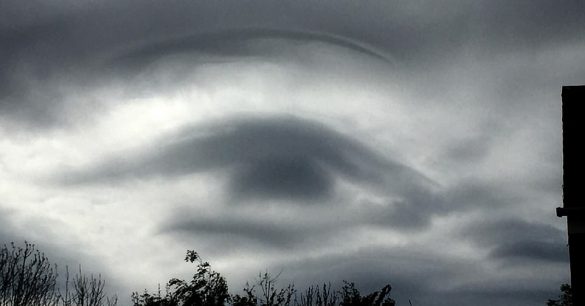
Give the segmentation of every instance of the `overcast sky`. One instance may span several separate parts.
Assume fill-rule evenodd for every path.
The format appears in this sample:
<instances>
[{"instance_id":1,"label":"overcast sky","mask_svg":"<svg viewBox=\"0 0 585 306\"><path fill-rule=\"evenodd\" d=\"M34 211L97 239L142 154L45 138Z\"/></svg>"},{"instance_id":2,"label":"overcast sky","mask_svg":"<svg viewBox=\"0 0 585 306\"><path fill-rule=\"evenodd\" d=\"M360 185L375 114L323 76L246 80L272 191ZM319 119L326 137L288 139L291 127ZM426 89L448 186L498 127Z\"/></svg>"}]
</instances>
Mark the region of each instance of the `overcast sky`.
<instances>
[{"instance_id":1,"label":"overcast sky","mask_svg":"<svg viewBox=\"0 0 585 306\"><path fill-rule=\"evenodd\" d=\"M194 269L182 261L186 249L195 249L227 278L233 293L262 271L281 272L281 283L294 281L298 288L324 281L352 280L363 290L379 289L389 282L400 305L471 305L539 305L558 294L558 286L569 278L565 219L556 218L554 208L561 205L562 163L560 86L585 84L585 1L307 1L229 1L40 1L0 0L0 241L36 241L59 265L81 263L86 270L101 273L124 301L132 290L152 289L174 276L189 277Z\"/></svg>"}]
</instances>

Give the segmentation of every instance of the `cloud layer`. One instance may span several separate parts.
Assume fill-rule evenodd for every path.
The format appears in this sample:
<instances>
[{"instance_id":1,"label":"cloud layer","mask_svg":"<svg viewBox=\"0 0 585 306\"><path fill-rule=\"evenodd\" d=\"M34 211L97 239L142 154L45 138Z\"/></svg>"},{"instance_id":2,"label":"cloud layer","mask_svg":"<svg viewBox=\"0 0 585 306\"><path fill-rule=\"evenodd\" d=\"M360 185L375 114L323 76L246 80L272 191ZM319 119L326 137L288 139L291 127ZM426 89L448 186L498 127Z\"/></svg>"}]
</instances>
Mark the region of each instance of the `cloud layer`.
<instances>
[{"instance_id":1,"label":"cloud layer","mask_svg":"<svg viewBox=\"0 0 585 306\"><path fill-rule=\"evenodd\" d=\"M282 272L283 281L294 280L301 286L320 281L351 279L369 291L391 281L400 304L450 305L537 304L554 297L559 284L568 280L567 254L563 221L553 214L561 199L560 86L584 83L585 71L579 64L585 60L583 1L552 3L545 1L441 1L430 3L407 1L358 3L354 1L225 1L124 1L78 2L6 1L0 7L0 220L2 241L29 239L47 247L58 258L78 257L92 269L102 270L120 291L149 289L172 276L190 274L180 260L185 249L196 249L237 287L264 269Z\"/></svg>"}]
</instances>

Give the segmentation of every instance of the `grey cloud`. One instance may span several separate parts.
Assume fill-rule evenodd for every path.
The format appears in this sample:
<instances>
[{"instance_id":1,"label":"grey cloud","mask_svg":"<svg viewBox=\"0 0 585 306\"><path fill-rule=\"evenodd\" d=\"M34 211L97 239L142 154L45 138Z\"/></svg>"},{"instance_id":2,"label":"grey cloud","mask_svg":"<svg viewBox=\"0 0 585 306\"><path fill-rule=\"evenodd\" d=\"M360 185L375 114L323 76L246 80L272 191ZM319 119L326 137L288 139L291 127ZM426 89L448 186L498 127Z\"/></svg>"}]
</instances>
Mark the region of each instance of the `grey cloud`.
<instances>
[{"instance_id":1,"label":"grey cloud","mask_svg":"<svg viewBox=\"0 0 585 306\"><path fill-rule=\"evenodd\" d=\"M0 28L0 62L3 68L0 74L0 106L3 121L28 123L27 128L38 127L46 128L66 122L68 118L63 109L70 107L79 108L79 105L63 105L66 93L55 93L53 81L65 78L72 80L68 86L78 83L94 84L103 79L118 78L124 74L123 70L112 71L103 66L104 59L122 57L135 62L142 58L154 59L181 50L202 51L215 55L232 55L240 57L247 55L250 50L250 41L266 38L276 38L290 42L319 41L344 47L372 56L381 57L354 37L349 39L344 33L329 32L316 26L300 27L298 20L323 21L320 13L307 11L304 4L300 5L294 2L286 4L232 1L219 4L215 2L177 1L173 5L132 1L107 1L99 3L38 5L41 11L31 17L29 5L18 2L10 1L3 4ZM319 12L331 9L331 5L318 5ZM278 12L293 16L291 21L280 17ZM169 37L183 37L179 39L169 41ZM46 100L47 94L56 98ZM286 44L277 48L288 48ZM273 54L281 53L277 49Z\"/></svg>"},{"instance_id":2,"label":"grey cloud","mask_svg":"<svg viewBox=\"0 0 585 306\"><path fill-rule=\"evenodd\" d=\"M3 224L0 228L0 246L12 242L19 242L24 239L17 232L13 227L12 222L10 222L10 218L14 213L14 211L10 210L0 207L0 224Z\"/></svg>"},{"instance_id":3,"label":"grey cloud","mask_svg":"<svg viewBox=\"0 0 585 306\"><path fill-rule=\"evenodd\" d=\"M380 226L403 230L419 230L426 227L432 215L443 214L460 207L446 202L444 196L434 191L436 185L423 175L399 162L383 157L359 142L318 123L290 116L278 116L266 118L240 118L186 129L151 148L144 148L145 153L133 152L103 162L92 168L61 175L61 180L69 184L109 184L130 179L147 179L154 176L174 177L198 172L225 171L229 174L227 190L228 200L232 203L253 203L265 200L285 200L289 203L301 203L312 208L318 203L320 207L336 202L330 209L342 210L346 213L326 214L338 221L322 219L320 226L310 225L301 219L294 225L283 223L275 224L264 219L251 220L222 216L202 220L196 212L180 211L161 227L161 232L184 237L190 236L216 238L226 244L231 244L242 239L267 246L285 248L316 240L316 231L324 242L332 238L331 233L339 233L364 226ZM362 205L356 210L345 206L350 199L339 199L336 193L336 183L338 179L347 180L376 190L395 199L383 205Z\"/></svg>"},{"instance_id":4,"label":"grey cloud","mask_svg":"<svg viewBox=\"0 0 585 306\"><path fill-rule=\"evenodd\" d=\"M286 262L278 262L269 267L269 271L281 271L281 282L295 282L296 288L304 288L311 285L335 280L334 286L341 286L341 280L353 281L364 292L368 292L381 289L385 284L391 284L393 288L391 295L401 304L407 303L407 300L417 298L422 300L422 292L430 290L430 285L435 278L447 277L449 273L447 267L451 265L441 260L442 266L437 265L431 268L430 258L425 258L414 252L410 253L400 249L392 250L374 247L370 249L362 249L352 253L329 254L325 256L306 257L301 255L297 260ZM403 258L408 258L410 262L406 263ZM439 260L435 259L435 265Z\"/></svg>"},{"instance_id":5,"label":"grey cloud","mask_svg":"<svg viewBox=\"0 0 585 306\"><path fill-rule=\"evenodd\" d=\"M260 211L269 207L256 207L260 219L235 218L231 216L218 216L202 219L197 211L181 210L167 220L167 224L162 227L162 232L183 237L200 237L204 234L208 238L218 237L229 238L224 244L233 244L242 239L255 241L269 247L284 248L306 246L316 240L322 243L333 240L346 231L354 231L364 227L380 227L407 232L426 228L432 216L444 215L454 211L460 212L473 210L488 211L502 203L493 203L489 199L482 199L486 194L476 193L474 201L470 201L475 193L470 193L469 197L451 194L449 190L441 192L431 192L427 190L418 190L418 192L401 191L393 195L399 195L401 200L394 200L384 205L363 203L354 208L343 201L353 201L348 198L339 203L335 200L320 203L319 207L327 207L335 213L326 213L322 211L315 211L315 207L303 207L305 215L323 215L318 226L295 214L295 224L277 222L269 217L263 218ZM555 237L546 237L560 233L548 225L535 225L514 220L495 224L484 224L465 230L466 238L477 243L482 247L494 248L493 257L504 256L507 249L499 243L508 241L507 237L514 237L515 241L524 242L529 240L544 241L555 241ZM533 254L534 257L546 257L547 247L558 247L558 243L545 243L541 245L541 254ZM273 181L268 187L279 183L279 178L269 176ZM535 237L524 237L519 234L525 232L535 234ZM529 254L531 250L525 249L523 255ZM238 210L230 211L238 216ZM306 201L305 194L299 198ZM502 247L501 251L494 250L498 247ZM506 232L499 232L503 229L509 230ZM556 250L550 250L553 254Z\"/></svg>"},{"instance_id":6,"label":"grey cloud","mask_svg":"<svg viewBox=\"0 0 585 306\"><path fill-rule=\"evenodd\" d=\"M518 203L524 200L523 195L516 192L509 187L498 182L488 181L484 179L466 176L462 176L460 182L446 190L444 194L446 204L457 209L481 208L484 210L492 210L510 205L514 203Z\"/></svg>"},{"instance_id":7,"label":"grey cloud","mask_svg":"<svg viewBox=\"0 0 585 306\"><path fill-rule=\"evenodd\" d=\"M547 300L558 296L558 292L550 288L557 285L553 283L543 284L532 284L528 287L526 281L510 283L510 282L489 288L480 285L469 288L465 288L454 290L447 292L442 292L442 299L434 302L432 305L442 305L446 306L451 305L517 305L522 306L539 305L545 303Z\"/></svg>"},{"instance_id":8,"label":"grey cloud","mask_svg":"<svg viewBox=\"0 0 585 306\"><path fill-rule=\"evenodd\" d=\"M414 201L410 200L400 202L396 204L394 209L390 211L386 210L372 216L372 224L378 224L394 228L400 228L408 230L418 230L425 227L429 223L430 217L439 213L446 213L451 209L445 210L440 201L429 199L425 199L425 201Z\"/></svg>"},{"instance_id":9,"label":"grey cloud","mask_svg":"<svg viewBox=\"0 0 585 306\"><path fill-rule=\"evenodd\" d=\"M385 195L390 198L382 203L377 203L373 204L368 202L360 203L359 209L354 211L347 207L341 208L350 213L353 227L363 225L368 226L390 228L397 230L407 231L417 231L426 228L432 216L444 215L456 210L462 211L462 207L448 202L445 197L444 191L419 188L412 186L397 192L390 192Z\"/></svg>"},{"instance_id":10,"label":"grey cloud","mask_svg":"<svg viewBox=\"0 0 585 306\"><path fill-rule=\"evenodd\" d=\"M327 172L312 160L306 157L292 159L276 157L277 158L263 160L256 164L244 166L233 179L233 184L232 191L245 197L249 196L254 197L258 195L264 195L270 197L288 197L293 196L297 198L312 199L326 198L333 188L333 183Z\"/></svg>"},{"instance_id":11,"label":"grey cloud","mask_svg":"<svg viewBox=\"0 0 585 306\"><path fill-rule=\"evenodd\" d=\"M476 30L483 35L476 37L484 48L483 52L503 51L540 48L544 46L566 42L577 42L583 33L582 29L585 25L584 13L585 5L582 1L566 1L562 3L555 3L544 0L534 1L521 0L511 3L501 0L496 1L485 1L478 5L474 17L477 24Z\"/></svg>"},{"instance_id":12,"label":"grey cloud","mask_svg":"<svg viewBox=\"0 0 585 306\"><path fill-rule=\"evenodd\" d=\"M301 203L313 203L331 200L335 190L335 179L344 179L375 188L385 194L397 198L380 207L363 207L362 211L356 213L355 218L364 224L387 226L394 228L417 230L426 227L431 216L442 215L454 211L495 209L523 200L518 194L496 184L475 179L468 179L446 190L438 190L435 184L423 175L399 162L383 157L359 143L320 124L293 117L283 117L235 119L191 128L160 142L156 147L146 148L144 153L129 152L123 159L119 157L104 161L93 168L62 174L61 180L69 184L106 183L135 178L143 179L154 176L177 176L200 172L227 170L229 174L228 194L234 203L249 200L291 199Z\"/></svg>"},{"instance_id":13,"label":"grey cloud","mask_svg":"<svg viewBox=\"0 0 585 306\"><path fill-rule=\"evenodd\" d=\"M556 242L534 241L515 241L511 243L505 243L498 246L490 252L490 256L497 258L526 260L525 259L537 260L566 263L568 262L568 250L567 245L562 243L562 240Z\"/></svg>"},{"instance_id":14,"label":"grey cloud","mask_svg":"<svg viewBox=\"0 0 585 306\"><path fill-rule=\"evenodd\" d=\"M548 283L532 277L508 280L503 284L500 279L489 280L489 271L482 269L482 263L464 258L446 258L431 252L417 250L411 246L409 249L372 247L358 250L347 254L331 254L311 258L301 257L296 261L276 263L269 267L270 271L281 271L281 282L294 281L297 288L303 288L309 285L333 279L339 282L344 279L355 282L359 288L366 292L380 289L383 284L390 283L393 287L391 295L396 299L398 305L407 304L410 299L414 305L493 305L494 300L513 305L533 305L537 302L546 301L547 297L555 296L554 289L550 289L550 285L554 286L554 283ZM461 285L453 285L452 281L466 278L471 276L473 281L468 281Z\"/></svg>"},{"instance_id":15,"label":"grey cloud","mask_svg":"<svg viewBox=\"0 0 585 306\"><path fill-rule=\"evenodd\" d=\"M254 217L246 216L236 209L232 209L230 214L211 216L201 216L200 212L189 210L180 210L164 223L159 229L159 234L169 234L189 241L194 239L211 245L210 250L245 249L251 245L256 248L295 249L326 242L334 236L343 232L343 228L351 229L351 222L347 220L341 220L336 223L324 218L319 223L309 222L298 216L293 219L286 220L283 215L272 217L264 216L260 211Z\"/></svg>"},{"instance_id":16,"label":"grey cloud","mask_svg":"<svg viewBox=\"0 0 585 306\"><path fill-rule=\"evenodd\" d=\"M492 145L490 137L486 135L483 135L472 138L459 140L457 143L449 147L445 153L445 158L449 161L455 164L463 164L479 162L480 161L487 156L490 151Z\"/></svg>"},{"instance_id":17,"label":"grey cloud","mask_svg":"<svg viewBox=\"0 0 585 306\"><path fill-rule=\"evenodd\" d=\"M259 55L264 57L286 53L287 43L277 47L273 52L261 51L251 42L266 38L283 40L289 43L317 41L344 47L363 55L379 58L393 57L404 64L399 66L408 74L417 71L444 76L443 68L436 72L432 68L445 63L449 65L459 55L464 55L471 49L474 53L489 56L509 50L540 50L552 45L579 41L584 23L581 12L585 10L581 1L568 1L560 5L544 1L518 1L513 4L488 1L473 4L459 1L442 1L424 5L413 1L379 2L360 5L351 1L320 2L308 1L267 2L263 1L176 1L171 4L159 2L125 1L107 1L96 3L23 3L19 1L8 1L3 3L0 27L0 105L4 121L28 123L28 127L49 127L69 121L64 109L81 107L75 104L63 105L64 93L55 92L55 84L42 88L53 80L65 77L91 85L102 79L123 78L124 69L111 71L103 66L107 59L118 58L137 64L139 68L160 57L176 52L199 51L207 54L236 56Z\"/></svg>"},{"instance_id":18,"label":"grey cloud","mask_svg":"<svg viewBox=\"0 0 585 306\"><path fill-rule=\"evenodd\" d=\"M464 237L479 246L490 250L490 257L497 259L501 259L509 261L530 259L535 260L557 262L568 262L568 250L566 246L567 241L566 234L550 225L538 223L533 223L521 220L511 219L501 220L469 225L464 231Z\"/></svg>"},{"instance_id":19,"label":"grey cloud","mask_svg":"<svg viewBox=\"0 0 585 306\"><path fill-rule=\"evenodd\" d=\"M446 167L448 171L473 170L473 163L483 160L499 139L491 138L496 130L507 140L519 124L530 129L546 146L560 148L559 129L548 134L553 126L560 127L559 101L561 84L580 82L585 75L579 66L585 23L585 2L577 0L558 2L543 0L497 1L401 1L364 3L355 1L191 1L122 1L76 2L18 1L6 0L0 7L0 125L22 124L17 131L60 126L68 121L69 109L94 109L92 105L65 102L69 92L60 92L61 84L81 93L106 79L133 92L131 74L166 56L189 53L177 60L199 63L210 59L246 61L256 57L278 61L286 60L288 48L297 44L323 43L348 49L357 56L395 59L400 89L420 96L412 102L424 107L437 103L467 103L493 119L494 126L484 129L485 135L467 139L445 151L443 157L460 167ZM391 158L384 158L359 142L318 124L297 118L282 117L232 120L186 130L180 135L173 135L143 152L129 152L127 157L112 157L94 168L62 173L60 180L74 190L76 184L115 184L122 181L162 176L169 179L193 173L226 171L230 201L281 200L324 205L300 205L310 210L336 201L338 180L347 180L393 198L379 207L362 206L360 211L345 210L338 224L325 223L315 227L300 219L297 226L243 218L203 218L185 210L185 219L170 220L161 231L182 237L203 236L214 243L252 242L253 247L295 248L316 230L324 240L335 236L330 233L362 226L387 226L403 229L422 229L433 215L476 209L486 219L508 206L515 209L538 191L560 199L560 151L550 149L547 167L539 170L526 190L472 177L473 173L460 173L461 183L447 190L431 191L436 187L420 173ZM378 249L290 263L286 268L296 280L321 277L325 280L349 278L373 290L390 280L404 305L410 297L416 305L491 305L495 304L534 305L556 296L557 274L512 281L505 278L483 282L478 263L437 258L428 248L420 253ZM566 262L565 234L552 226L511 218L506 220L480 222L465 228L451 239L462 239L487 252L485 260L532 271L535 265L559 266ZM22 232L15 231L6 215L0 215L0 239L20 239ZM476 281L463 288L435 287L468 272ZM53 254L78 254L69 250L52 250ZM170 84L153 84L158 93ZM454 112L449 120L466 120Z\"/></svg>"},{"instance_id":20,"label":"grey cloud","mask_svg":"<svg viewBox=\"0 0 585 306\"><path fill-rule=\"evenodd\" d=\"M68 31L68 24L59 20L40 22L20 27L0 27L0 65L2 69L0 73L0 119L5 119L12 122L18 121L29 122L35 126L49 126L59 118L62 111L61 96L56 89L47 86L55 71L60 70L68 66L65 62L63 50L58 50L67 42L62 40L63 34Z\"/></svg>"},{"instance_id":21,"label":"grey cloud","mask_svg":"<svg viewBox=\"0 0 585 306\"><path fill-rule=\"evenodd\" d=\"M503 220L496 220L488 221L478 224L472 224L469 229L465 231L466 235L473 240L483 244L490 244L511 239L523 241L530 240L555 241L564 241L566 238L563 232L548 224L537 223L533 223L517 219L505 219Z\"/></svg>"},{"instance_id":22,"label":"grey cloud","mask_svg":"<svg viewBox=\"0 0 585 306\"><path fill-rule=\"evenodd\" d=\"M477 211L488 212L525 200L517 193L497 184L480 179L467 177L461 180L461 182L448 187L440 187L435 190L417 188L405 189L400 192L403 198L392 202L393 210L386 207L370 207L359 214L366 220L375 225L398 227L408 230L417 230L427 225L431 216L443 216L452 212L461 212Z\"/></svg>"},{"instance_id":23,"label":"grey cloud","mask_svg":"<svg viewBox=\"0 0 585 306\"><path fill-rule=\"evenodd\" d=\"M185 130L180 135L176 135L141 154L129 153L123 158L116 158L103 162L92 169L82 170L77 173L64 173L61 180L72 184L104 182L132 177L165 176L183 175L196 172L226 169L234 171L232 178L232 192L237 195L252 195L301 198L320 198L327 195L333 184L331 175L340 176L348 180L365 182L392 192L404 193L426 192L434 183L423 175L402 163L382 157L359 142L317 123L289 116L280 116L269 118L259 118L237 119Z\"/></svg>"},{"instance_id":24,"label":"grey cloud","mask_svg":"<svg viewBox=\"0 0 585 306\"><path fill-rule=\"evenodd\" d=\"M476 43L485 48L518 47L523 40L544 44L552 40L578 39L583 23L582 12L583 4L578 1L568 1L560 5L546 1L518 1L511 4L498 1L467 2L450 0L423 4L415 1L374 2L364 5L349 1L324 2L304 1L285 1L277 2L255 1L227 1L217 2L195 1L176 1L172 4L157 2L127 1L108 1L78 5L63 4L41 5L41 12L31 17L30 10L22 9L28 5L16 1L8 2L3 9L5 13L5 27L23 27L39 21L44 22L69 21L75 35L69 35L66 47L77 46L87 53L96 48L90 41L105 49L127 46L127 42L138 42L151 40L166 36L178 36L191 33L233 29L256 28L304 32L321 32L366 42L405 57L414 56L422 60L434 53L433 57L448 56L448 51L454 51L466 43ZM74 52L64 49L69 56Z\"/></svg>"},{"instance_id":25,"label":"grey cloud","mask_svg":"<svg viewBox=\"0 0 585 306\"><path fill-rule=\"evenodd\" d=\"M195 235L199 237L207 235L217 243L222 237L228 241L232 245L243 240L247 242L251 241L259 243L264 246L273 246L286 247L292 244L296 235L294 231L290 231L276 224L262 223L258 220L253 221L235 220L229 218L222 220L195 220L181 221L173 220L175 224L162 229L162 233L185 234L187 237ZM225 246L218 245L223 250Z\"/></svg>"},{"instance_id":26,"label":"grey cloud","mask_svg":"<svg viewBox=\"0 0 585 306\"><path fill-rule=\"evenodd\" d=\"M235 207L229 209L229 214L212 215L207 216L199 211L191 209L180 209L159 226L159 233L178 237L182 240L191 241L208 244L208 249L214 250L223 249L248 249L250 244L264 248L271 248L279 250L311 248L333 243L343 236L350 236L361 229L373 227L382 227L405 231L419 230L428 226L428 219L437 211L425 208L417 209L416 204L423 206L427 203L413 203L401 205L404 209L394 209L390 206L373 207L365 206L352 207L346 203L333 202L327 203L320 202L319 207L302 205L297 207L298 211L290 211L284 210L278 215L265 214L269 211L273 211L282 204L261 204L257 203L252 207L256 213L254 217L246 217L246 213ZM407 211L407 207L415 207Z\"/></svg>"}]
</instances>

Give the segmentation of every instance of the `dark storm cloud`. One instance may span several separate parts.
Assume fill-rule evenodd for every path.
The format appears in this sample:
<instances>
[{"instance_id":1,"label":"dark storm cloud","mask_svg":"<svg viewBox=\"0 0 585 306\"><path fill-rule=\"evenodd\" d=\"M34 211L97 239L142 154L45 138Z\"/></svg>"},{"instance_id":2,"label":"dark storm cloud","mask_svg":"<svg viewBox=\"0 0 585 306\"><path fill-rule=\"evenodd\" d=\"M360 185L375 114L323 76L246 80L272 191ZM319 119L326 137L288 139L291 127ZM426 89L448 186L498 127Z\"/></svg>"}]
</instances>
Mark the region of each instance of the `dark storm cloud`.
<instances>
[{"instance_id":1,"label":"dark storm cloud","mask_svg":"<svg viewBox=\"0 0 585 306\"><path fill-rule=\"evenodd\" d=\"M557 262L568 262L567 238L565 233L547 224L535 223L531 223L526 221L513 219L503 219L505 220L489 221L483 223L470 225L464 231L463 236L479 246L490 250L490 257L497 259L509 260L535 260Z\"/></svg>"}]
</instances>

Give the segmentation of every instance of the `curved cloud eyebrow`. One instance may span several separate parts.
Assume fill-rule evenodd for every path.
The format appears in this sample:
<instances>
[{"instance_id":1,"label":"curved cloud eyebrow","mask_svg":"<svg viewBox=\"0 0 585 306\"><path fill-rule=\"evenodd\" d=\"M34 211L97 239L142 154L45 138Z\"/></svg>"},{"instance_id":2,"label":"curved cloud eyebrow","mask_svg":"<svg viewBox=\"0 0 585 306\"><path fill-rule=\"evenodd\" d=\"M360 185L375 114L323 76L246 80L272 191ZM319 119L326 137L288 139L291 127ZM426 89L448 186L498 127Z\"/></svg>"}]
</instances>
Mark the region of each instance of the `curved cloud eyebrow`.
<instances>
[{"instance_id":1,"label":"curved cloud eyebrow","mask_svg":"<svg viewBox=\"0 0 585 306\"><path fill-rule=\"evenodd\" d=\"M112 63L139 67L143 64L171 54L189 52L198 52L218 56L243 56L256 54L260 51L253 48L248 44L255 40L265 39L282 40L292 42L319 42L344 48L390 64L391 60L388 55L372 46L343 36L313 31L301 31L278 29L248 28L211 32L201 33L182 38L164 41L147 45L128 52L113 59Z\"/></svg>"}]
</instances>

